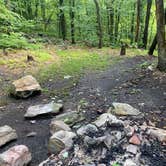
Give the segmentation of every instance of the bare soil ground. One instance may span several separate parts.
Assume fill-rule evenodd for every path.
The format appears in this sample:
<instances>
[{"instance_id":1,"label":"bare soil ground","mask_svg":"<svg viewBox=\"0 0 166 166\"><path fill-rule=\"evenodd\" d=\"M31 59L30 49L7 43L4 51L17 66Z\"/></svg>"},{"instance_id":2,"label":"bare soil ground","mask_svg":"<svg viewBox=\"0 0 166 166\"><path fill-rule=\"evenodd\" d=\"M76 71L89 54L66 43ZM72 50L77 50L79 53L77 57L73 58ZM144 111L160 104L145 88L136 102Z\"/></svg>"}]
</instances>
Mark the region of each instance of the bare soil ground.
<instances>
[{"instance_id":1,"label":"bare soil ground","mask_svg":"<svg viewBox=\"0 0 166 166\"><path fill-rule=\"evenodd\" d=\"M16 129L19 137L17 141L14 141L5 146L0 149L0 153L12 146L18 144L24 144L28 146L33 155L33 159L30 166L37 166L42 161L46 159L48 155L47 149L47 145L50 134L49 133L49 124L52 116L42 117L35 119L37 123L32 124L30 120L24 120L24 114L27 108L32 105L50 102L52 100L62 100L64 104L64 111L73 110L77 109L78 105L81 105L82 109L86 111L86 121L92 121L99 114L107 111L113 101L128 103L137 108L145 114L144 118L140 120L140 124L145 121L148 123L154 123L157 127L166 128L166 75L165 73L161 73L157 70L153 72L140 67L144 62L148 62L150 64L156 59L142 56L137 56L132 58L127 58L122 62L116 64L105 71L97 72L88 72L73 86L68 90L68 95L64 95L64 93L60 93L55 99L45 94L24 100L16 100L10 98L8 103L0 108L0 126L5 125L9 125ZM70 80L54 80L49 83L45 83L44 86L51 90L57 89L61 89L74 81ZM9 75L2 70L0 74L3 81L3 84L8 83L8 79ZM152 157L152 161L157 165L163 166L166 164L164 158L159 161ZM26 135L32 131L37 132L37 136L33 137L26 137ZM1 100L3 97L1 94Z\"/></svg>"}]
</instances>

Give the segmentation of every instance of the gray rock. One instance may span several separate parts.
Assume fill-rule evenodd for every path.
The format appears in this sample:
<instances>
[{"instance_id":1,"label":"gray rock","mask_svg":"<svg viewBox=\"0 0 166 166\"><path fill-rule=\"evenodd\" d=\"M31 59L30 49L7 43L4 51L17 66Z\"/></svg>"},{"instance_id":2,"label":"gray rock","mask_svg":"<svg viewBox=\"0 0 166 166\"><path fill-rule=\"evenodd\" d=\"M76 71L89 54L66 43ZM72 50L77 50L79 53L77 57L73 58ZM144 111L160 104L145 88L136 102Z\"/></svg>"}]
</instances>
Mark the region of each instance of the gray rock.
<instances>
[{"instance_id":1,"label":"gray rock","mask_svg":"<svg viewBox=\"0 0 166 166\"><path fill-rule=\"evenodd\" d=\"M129 152L133 154L137 154L138 148L136 145L133 145L131 144L127 146L126 151Z\"/></svg>"},{"instance_id":2,"label":"gray rock","mask_svg":"<svg viewBox=\"0 0 166 166\"><path fill-rule=\"evenodd\" d=\"M141 114L141 112L137 109L133 108L131 105L124 103L117 103L116 102L112 103L112 104L114 108L113 109L111 108L108 110L110 111L114 114L116 115L123 116L137 116Z\"/></svg>"},{"instance_id":3,"label":"gray rock","mask_svg":"<svg viewBox=\"0 0 166 166\"><path fill-rule=\"evenodd\" d=\"M21 78L22 79L17 80L12 83L13 89L11 89L11 94L17 97L26 98L27 98L33 95L35 91L36 92L41 92L42 89L41 88L39 84L36 79L32 76L30 75L28 75Z\"/></svg>"},{"instance_id":4,"label":"gray rock","mask_svg":"<svg viewBox=\"0 0 166 166\"><path fill-rule=\"evenodd\" d=\"M96 139L93 138L88 136L85 136L84 141L84 145L88 147L91 146L98 144L97 143Z\"/></svg>"},{"instance_id":5,"label":"gray rock","mask_svg":"<svg viewBox=\"0 0 166 166\"><path fill-rule=\"evenodd\" d=\"M135 130L134 127L133 127L129 125L128 125L124 127L124 131L127 136L130 137L133 135Z\"/></svg>"},{"instance_id":6,"label":"gray rock","mask_svg":"<svg viewBox=\"0 0 166 166\"><path fill-rule=\"evenodd\" d=\"M48 114L55 114L59 113L63 106L62 104L59 104L52 102L48 104L43 104L34 106L30 106L26 112L26 115L25 113L24 117L29 118L35 117L39 115Z\"/></svg>"},{"instance_id":7,"label":"gray rock","mask_svg":"<svg viewBox=\"0 0 166 166\"><path fill-rule=\"evenodd\" d=\"M108 124L112 126L123 126L123 121L117 119L116 116L115 116L110 113L105 113L99 116L99 118L93 123L98 127L107 126Z\"/></svg>"},{"instance_id":8,"label":"gray rock","mask_svg":"<svg viewBox=\"0 0 166 166\"><path fill-rule=\"evenodd\" d=\"M166 142L166 130L158 128L153 127L149 127L148 125L147 129L148 127L147 133L152 137L156 138L161 142L163 143Z\"/></svg>"},{"instance_id":9,"label":"gray rock","mask_svg":"<svg viewBox=\"0 0 166 166\"><path fill-rule=\"evenodd\" d=\"M67 131L71 131L71 128L66 124L62 121L53 119L51 122L50 126L50 130L51 134L53 134L58 131L62 130Z\"/></svg>"},{"instance_id":10,"label":"gray rock","mask_svg":"<svg viewBox=\"0 0 166 166\"><path fill-rule=\"evenodd\" d=\"M124 166L137 166L137 164L130 159L127 159L124 164Z\"/></svg>"},{"instance_id":11,"label":"gray rock","mask_svg":"<svg viewBox=\"0 0 166 166\"><path fill-rule=\"evenodd\" d=\"M76 111L70 111L65 113L64 113L55 117L54 119L57 120L61 120L65 122L67 124L73 125L74 124L84 119L84 116L82 115L83 114Z\"/></svg>"},{"instance_id":12,"label":"gray rock","mask_svg":"<svg viewBox=\"0 0 166 166\"><path fill-rule=\"evenodd\" d=\"M98 132L98 130L96 126L92 124L88 124L88 125L83 126L77 130L77 134L80 136L86 135L89 134L96 134L94 133Z\"/></svg>"},{"instance_id":13,"label":"gray rock","mask_svg":"<svg viewBox=\"0 0 166 166\"><path fill-rule=\"evenodd\" d=\"M76 134L72 132L62 130L60 131L59 131L55 133L54 134L50 139L49 141L48 148L49 152L54 153L52 154L57 154L61 152L62 150L67 149L67 150L71 148L73 145L73 138L76 137Z\"/></svg>"},{"instance_id":14,"label":"gray rock","mask_svg":"<svg viewBox=\"0 0 166 166\"><path fill-rule=\"evenodd\" d=\"M5 144L13 140L17 139L17 136L16 131L9 126L5 125L5 126L0 127L0 147Z\"/></svg>"}]
</instances>

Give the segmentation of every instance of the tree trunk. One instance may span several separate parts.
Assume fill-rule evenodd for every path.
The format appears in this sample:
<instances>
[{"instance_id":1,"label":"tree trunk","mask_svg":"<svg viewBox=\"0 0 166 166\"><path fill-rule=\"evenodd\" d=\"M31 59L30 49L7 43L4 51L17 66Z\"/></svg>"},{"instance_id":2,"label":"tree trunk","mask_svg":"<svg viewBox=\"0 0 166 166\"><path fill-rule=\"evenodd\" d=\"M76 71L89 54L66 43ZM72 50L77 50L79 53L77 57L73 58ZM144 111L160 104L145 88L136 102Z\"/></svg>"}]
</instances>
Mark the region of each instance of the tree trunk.
<instances>
[{"instance_id":1,"label":"tree trunk","mask_svg":"<svg viewBox=\"0 0 166 166\"><path fill-rule=\"evenodd\" d=\"M46 22L46 6L45 2L46 4L45 0L42 0L41 3L41 13L43 22L44 30L45 32L46 30L46 24L45 26Z\"/></svg>"},{"instance_id":2,"label":"tree trunk","mask_svg":"<svg viewBox=\"0 0 166 166\"><path fill-rule=\"evenodd\" d=\"M140 12L141 6L141 0L137 0L137 18L136 23L137 21L136 26L136 31L135 40L136 44L139 40L140 24L140 18L141 20L140 16L141 12L140 14L141 10Z\"/></svg>"},{"instance_id":3,"label":"tree trunk","mask_svg":"<svg viewBox=\"0 0 166 166\"><path fill-rule=\"evenodd\" d=\"M155 49L157 44L157 34L156 34L151 45L149 49L148 55L153 55Z\"/></svg>"},{"instance_id":4,"label":"tree trunk","mask_svg":"<svg viewBox=\"0 0 166 166\"><path fill-rule=\"evenodd\" d=\"M62 8L63 4L63 0L59 0L59 4L60 8L59 11L60 9L59 16L59 27L60 33L62 36L63 40L66 40L66 25L65 16Z\"/></svg>"},{"instance_id":5,"label":"tree trunk","mask_svg":"<svg viewBox=\"0 0 166 166\"><path fill-rule=\"evenodd\" d=\"M155 49L157 44L157 34L156 34L151 45L149 49L148 55L153 55ZM166 8L165 10L165 26L166 24Z\"/></svg>"},{"instance_id":6,"label":"tree trunk","mask_svg":"<svg viewBox=\"0 0 166 166\"><path fill-rule=\"evenodd\" d=\"M75 0L70 0L70 12L71 26L71 34L72 44L75 44L75 23L74 25L75 14L74 10L75 4Z\"/></svg>"},{"instance_id":7,"label":"tree trunk","mask_svg":"<svg viewBox=\"0 0 166 166\"><path fill-rule=\"evenodd\" d=\"M101 19L100 10L98 0L94 0L94 1L96 8L97 22L98 26L97 30L98 32L97 33L99 40L98 47L101 48L102 48L103 43L102 42L103 35L102 32Z\"/></svg>"},{"instance_id":8,"label":"tree trunk","mask_svg":"<svg viewBox=\"0 0 166 166\"><path fill-rule=\"evenodd\" d=\"M147 49L146 48L147 46L148 34L148 30L149 26L150 14L152 4L152 0L147 0L147 7L146 16L145 25L143 39L143 48Z\"/></svg>"},{"instance_id":9,"label":"tree trunk","mask_svg":"<svg viewBox=\"0 0 166 166\"><path fill-rule=\"evenodd\" d=\"M134 10L132 14L131 25L131 31L130 29L131 33L130 35L131 45L134 41L134 27L135 13L136 3L134 3Z\"/></svg>"},{"instance_id":10,"label":"tree trunk","mask_svg":"<svg viewBox=\"0 0 166 166\"><path fill-rule=\"evenodd\" d=\"M165 32L165 19L164 8L164 4L163 0L156 0L156 10L157 26L157 33L158 49L158 67L160 71L166 71L166 49Z\"/></svg>"},{"instance_id":11,"label":"tree trunk","mask_svg":"<svg viewBox=\"0 0 166 166\"><path fill-rule=\"evenodd\" d=\"M111 44L113 42L114 32L114 10L113 6L114 0L111 0L111 4L107 4L108 16L108 29L110 41Z\"/></svg>"}]
</instances>

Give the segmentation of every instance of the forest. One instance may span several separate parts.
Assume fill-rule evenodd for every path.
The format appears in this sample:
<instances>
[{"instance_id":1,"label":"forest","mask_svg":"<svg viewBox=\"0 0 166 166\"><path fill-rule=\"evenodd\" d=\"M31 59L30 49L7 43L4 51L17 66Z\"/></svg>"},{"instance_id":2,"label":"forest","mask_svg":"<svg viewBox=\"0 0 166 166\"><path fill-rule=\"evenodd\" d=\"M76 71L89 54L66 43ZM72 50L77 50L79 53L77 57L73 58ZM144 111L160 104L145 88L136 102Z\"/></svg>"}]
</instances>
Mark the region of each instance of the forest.
<instances>
[{"instance_id":1,"label":"forest","mask_svg":"<svg viewBox=\"0 0 166 166\"><path fill-rule=\"evenodd\" d=\"M166 25L166 0L161 0L0 0L0 166L166 166L166 153L165 149L166 139Z\"/></svg>"}]
</instances>

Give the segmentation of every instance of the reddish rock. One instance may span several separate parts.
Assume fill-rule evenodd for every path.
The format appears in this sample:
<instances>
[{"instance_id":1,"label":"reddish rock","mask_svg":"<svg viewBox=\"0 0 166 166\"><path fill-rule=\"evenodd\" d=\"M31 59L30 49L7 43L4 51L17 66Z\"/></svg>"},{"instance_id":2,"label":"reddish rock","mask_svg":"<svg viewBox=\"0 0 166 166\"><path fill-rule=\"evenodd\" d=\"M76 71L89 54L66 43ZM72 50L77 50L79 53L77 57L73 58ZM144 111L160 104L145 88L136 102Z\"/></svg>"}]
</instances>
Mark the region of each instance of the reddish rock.
<instances>
[{"instance_id":1,"label":"reddish rock","mask_svg":"<svg viewBox=\"0 0 166 166\"><path fill-rule=\"evenodd\" d=\"M16 146L15 146L4 152L5 153L0 154L0 166L26 166L31 160L31 153L30 153L28 148L26 146L22 145L18 145Z\"/></svg>"},{"instance_id":2,"label":"reddish rock","mask_svg":"<svg viewBox=\"0 0 166 166\"><path fill-rule=\"evenodd\" d=\"M130 138L129 143L136 145L140 145L141 143L140 138L135 134Z\"/></svg>"}]
</instances>

